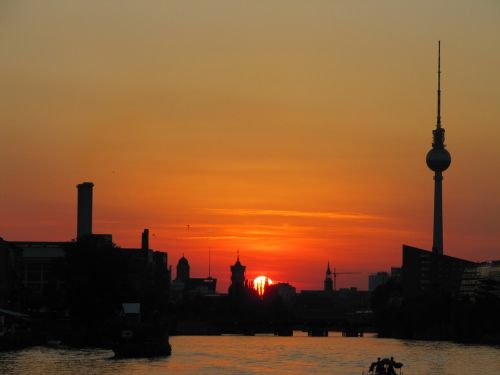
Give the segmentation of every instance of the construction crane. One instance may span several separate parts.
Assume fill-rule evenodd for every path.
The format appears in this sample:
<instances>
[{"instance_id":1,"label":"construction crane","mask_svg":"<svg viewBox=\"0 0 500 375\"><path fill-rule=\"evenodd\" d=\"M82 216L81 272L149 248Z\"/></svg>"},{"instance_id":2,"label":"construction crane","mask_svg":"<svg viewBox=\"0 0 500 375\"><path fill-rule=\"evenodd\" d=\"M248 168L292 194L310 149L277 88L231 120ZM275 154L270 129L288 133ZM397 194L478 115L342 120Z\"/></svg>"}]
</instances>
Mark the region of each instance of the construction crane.
<instances>
[{"instance_id":1,"label":"construction crane","mask_svg":"<svg viewBox=\"0 0 500 375\"><path fill-rule=\"evenodd\" d=\"M336 285L336 281L337 275L342 275L357 274L361 274L361 272L338 272L337 273L336 268L334 268L333 273L333 290L335 291L337 290Z\"/></svg>"}]
</instances>

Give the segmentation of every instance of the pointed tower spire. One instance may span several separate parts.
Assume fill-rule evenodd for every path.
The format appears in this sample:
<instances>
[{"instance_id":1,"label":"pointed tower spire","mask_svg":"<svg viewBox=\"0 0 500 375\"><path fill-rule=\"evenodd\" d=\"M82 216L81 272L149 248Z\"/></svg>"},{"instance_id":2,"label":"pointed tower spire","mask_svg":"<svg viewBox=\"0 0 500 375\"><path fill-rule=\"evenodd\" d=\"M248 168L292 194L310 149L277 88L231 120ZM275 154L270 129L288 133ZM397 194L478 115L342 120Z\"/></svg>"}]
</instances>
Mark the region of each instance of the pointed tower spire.
<instances>
[{"instance_id":1,"label":"pointed tower spire","mask_svg":"<svg viewBox=\"0 0 500 375\"><path fill-rule=\"evenodd\" d=\"M245 274L246 266L241 265L239 258L239 248L237 251L237 260L234 265L230 266L231 276L231 284L229 288L229 295L237 295L242 293L245 285L247 285L246 280Z\"/></svg>"},{"instance_id":2,"label":"pointed tower spire","mask_svg":"<svg viewBox=\"0 0 500 375\"><path fill-rule=\"evenodd\" d=\"M332 273L330 267L330 262L328 261L325 278L324 283L324 291L326 292L330 292L333 290L333 286Z\"/></svg>"}]
</instances>

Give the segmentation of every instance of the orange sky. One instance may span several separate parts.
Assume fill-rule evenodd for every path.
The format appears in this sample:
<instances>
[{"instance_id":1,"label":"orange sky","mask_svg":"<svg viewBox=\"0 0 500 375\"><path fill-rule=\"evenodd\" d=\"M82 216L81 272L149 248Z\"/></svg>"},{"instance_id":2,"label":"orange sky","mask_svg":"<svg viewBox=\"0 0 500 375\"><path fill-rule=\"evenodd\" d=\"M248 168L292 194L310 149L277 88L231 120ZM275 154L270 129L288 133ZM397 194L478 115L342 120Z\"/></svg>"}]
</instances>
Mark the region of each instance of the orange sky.
<instances>
[{"instance_id":1,"label":"orange sky","mask_svg":"<svg viewBox=\"0 0 500 375\"><path fill-rule=\"evenodd\" d=\"M453 164L444 176L445 254L476 260L500 258L500 174L500 105L500 4L495 1L420 1L410 5L399 1L354 2L285 0L260 2L210 1L8 1L0 2L0 171L0 236L10 240L65 240L75 237L76 183L94 181L94 230L99 233L112 233L120 246L138 246L143 227L152 231L151 246L168 252L173 265L184 252L196 277L208 273L208 250L212 249L212 274L219 279L219 290L225 290L238 248L250 278L264 273L275 281L287 281L302 289L321 288L328 259L340 272L355 271L361 274L339 276L338 285L366 288L368 273L400 265L402 243L431 248L433 176L424 163L435 124L437 39L442 39L443 120Z\"/></svg>"}]
</instances>

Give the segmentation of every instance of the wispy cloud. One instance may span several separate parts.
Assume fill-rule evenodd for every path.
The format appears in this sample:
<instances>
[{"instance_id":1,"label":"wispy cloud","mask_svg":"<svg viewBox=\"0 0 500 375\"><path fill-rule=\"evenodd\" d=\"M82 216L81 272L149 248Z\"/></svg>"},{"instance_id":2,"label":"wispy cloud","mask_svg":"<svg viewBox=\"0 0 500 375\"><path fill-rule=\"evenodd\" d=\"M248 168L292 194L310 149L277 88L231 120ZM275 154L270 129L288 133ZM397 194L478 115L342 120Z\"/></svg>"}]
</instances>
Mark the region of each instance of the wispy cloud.
<instances>
[{"instance_id":1,"label":"wispy cloud","mask_svg":"<svg viewBox=\"0 0 500 375\"><path fill-rule=\"evenodd\" d=\"M353 220L357 221L374 220L378 220L383 217L369 214L356 212L330 211L325 212L311 211L285 210L257 209L236 209L214 208L206 208L204 210L223 215L244 216L264 216L285 217L308 218L314 218L338 220Z\"/></svg>"},{"instance_id":2,"label":"wispy cloud","mask_svg":"<svg viewBox=\"0 0 500 375\"><path fill-rule=\"evenodd\" d=\"M246 239L244 240L258 239L258 237L241 236L235 235L223 235L219 236L192 236L176 237L172 239L181 240L221 240Z\"/></svg>"}]
</instances>

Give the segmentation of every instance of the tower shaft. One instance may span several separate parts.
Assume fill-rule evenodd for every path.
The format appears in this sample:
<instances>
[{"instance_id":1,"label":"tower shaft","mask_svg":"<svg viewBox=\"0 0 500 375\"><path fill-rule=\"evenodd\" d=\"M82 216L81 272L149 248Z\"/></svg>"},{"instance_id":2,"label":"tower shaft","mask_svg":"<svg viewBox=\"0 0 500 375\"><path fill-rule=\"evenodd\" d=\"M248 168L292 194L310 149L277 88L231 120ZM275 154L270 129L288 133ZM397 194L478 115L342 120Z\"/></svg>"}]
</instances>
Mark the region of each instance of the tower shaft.
<instances>
[{"instance_id":1,"label":"tower shaft","mask_svg":"<svg viewBox=\"0 0 500 375\"><path fill-rule=\"evenodd\" d=\"M434 254L443 255L443 223L442 200L442 183L443 177L441 171L436 171L434 177L434 212L433 235L433 245L432 250Z\"/></svg>"}]
</instances>

